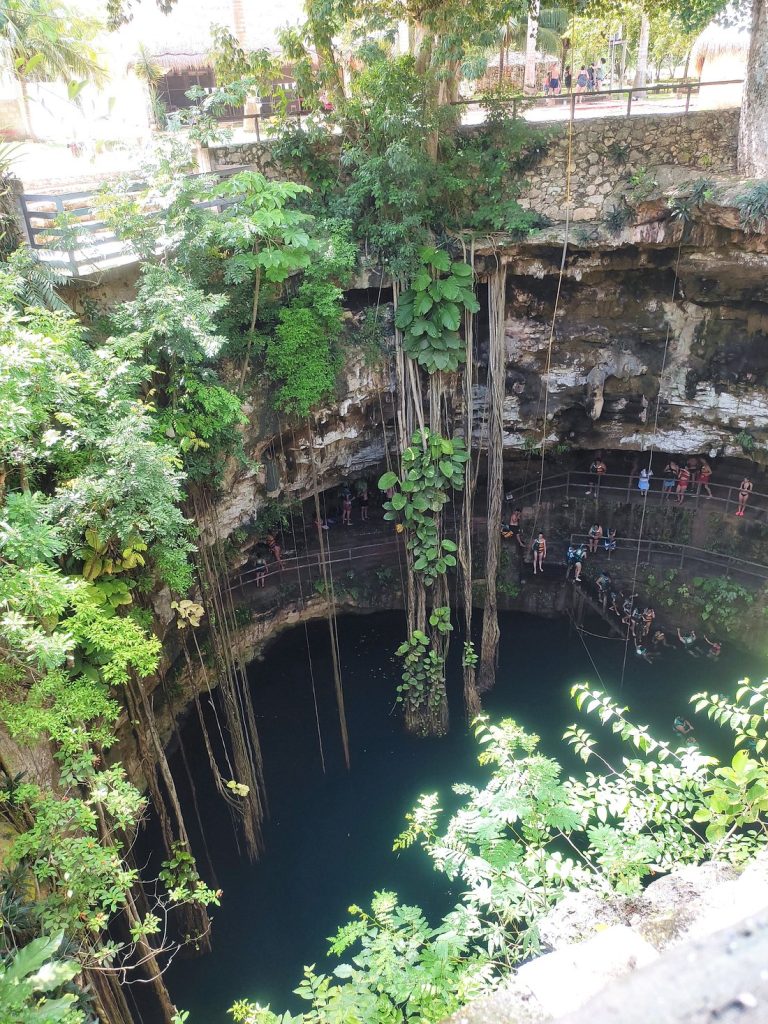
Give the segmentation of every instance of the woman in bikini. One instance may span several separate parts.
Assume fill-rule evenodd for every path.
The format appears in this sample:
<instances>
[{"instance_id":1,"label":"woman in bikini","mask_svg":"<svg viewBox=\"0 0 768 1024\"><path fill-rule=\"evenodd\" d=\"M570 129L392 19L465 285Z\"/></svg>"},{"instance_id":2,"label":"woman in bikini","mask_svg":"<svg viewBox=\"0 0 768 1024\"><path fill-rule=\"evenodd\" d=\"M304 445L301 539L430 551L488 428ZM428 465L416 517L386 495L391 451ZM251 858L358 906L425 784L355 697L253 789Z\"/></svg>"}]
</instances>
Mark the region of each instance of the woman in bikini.
<instances>
[{"instance_id":1,"label":"woman in bikini","mask_svg":"<svg viewBox=\"0 0 768 1024\"><path fill-rule=\"evenodd\" d=\"M743 517L745 513L745 509L751 493L753 489L753 483L750 477L746 476L742 480L739 487L738 503L738 507L735 514L738 516Z\"/></svg>"},{"instance_id":2,"label":"woman in bikini","mask_svg":"<svg viewBox=\"0 0 768 1024\"><path fill-rule=\"evenodd\" d=\"M590 528L588 532L588 548L590 553L594 554L597 552L599 544L603 537L603 527L599 524L595 523Z\"/></svg>"},{"instance_id":3,"label":"woman in bikini","mask_svg":"<svg viewBox=\"0 0 768 1024\"><path fill-rule=\"evenodd\" d=\"M352 501L350 493L344 493L342 501L342 525L352 526Z\"/></svg>"},{"instance_id":4,"label":"woman in bikini","mask_svg":"<svg viewBox=\"0 0 768 1024\"><path fill-rule=\"evenodd\" d=\"M687 466L683 466L679 470L677 477L676 492L677 490L677 504L682 505L685 495L690 483L691 477L691 473Z\"/></svg>"},{"instance_id":5,"label":"woman in bikini","mask_svg":"<svg viewBox=\"0 0 768 1024\"><path fill-rule=\"evenodd\" d=\"M539 571L543 573L543 562L546 557L547 551L546 544L546 540L543 533L539 532L537 536L532 543L531 548L533 556L533 571L535 575Z\"/></svg>"}]
</instances>

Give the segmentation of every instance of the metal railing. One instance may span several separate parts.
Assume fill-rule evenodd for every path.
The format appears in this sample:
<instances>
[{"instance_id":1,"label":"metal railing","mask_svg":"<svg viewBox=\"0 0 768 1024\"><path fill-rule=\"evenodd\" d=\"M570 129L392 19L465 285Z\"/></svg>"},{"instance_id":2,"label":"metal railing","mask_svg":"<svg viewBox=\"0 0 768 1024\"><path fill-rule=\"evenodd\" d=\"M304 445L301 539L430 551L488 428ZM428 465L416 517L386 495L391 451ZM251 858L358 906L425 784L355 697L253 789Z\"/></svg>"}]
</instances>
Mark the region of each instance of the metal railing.
<instances>
[{"instance_id":1,"label":"metal railing","mask_svg":"<svg viewBox=\"0 0 768 1024\"><path fill-rule=\"evenodd\" d=\"M570 106L570 115L575 117L578 108L585 112L607 98L616 97L626 97L625 117L632 116L633 102L644 101L649 96L659 96L670 94L680 99L680 111L686 114L690 111L692 97L711 87L743 85L743 78L711 82L689 81L674 81L639 87L626 87L577 92L574 88L555 94L536 94L529 96L515 96L505 101L498 101L501 105L510 108L513 118L523 116L527 110ZM476 107L483 110L485 102L480 98L453 101L453 105L466 108ZM654 112L644 108L640 113L647 114ZM600 116L600 112L596 112L594 116Z\"/></svg>"},{"instance_id":2,"label":"metal railing","mask_svg":"<svg viewBox=\"0 0 768 1024\"><path fill-rule=\"evenodd\" d=\"M388 540L346 548L334 548L326 547L326 555L324 559L320 551L282 558L282 567L276 562L268 563L266 574L262 572L261 576L272 577L282 577L284 573L307 571L310 575L314 570L322 572L323 568L329 569L380 555L395 553L401 542L396 538ZM235 590L256 582L260 574L257 568L249 568L238 574L229 590Z\"/></svg>"},{"instance_id":3,"label":"metal railing","mask_svg":"<svg viewBox=\"0 0 768 1024\"><path fill-rule=\"evenodd\" d=\"M727 575L739 574L764 581L768 579L768 565L690 545L667 541L661 541L650 538L622 537L617 540L617 548L608 553L609 560L628 560L643 565L657 564L664 568L683 570L693 565L706 567L709 572L714 568L723 569ZM587 543L589 537L588 533L575 532L570 534L569 543Z\"/></svg>"},{"instance_id":4,"label":"metal railing","mask_svg":"<svg viewBox=\"0 0 768 1024\"><path fill-rule=\"evenodd\" d=\"M597 477L587 472L566 472L545 478L541 489L542 496L553 497L555 493L561 494L567 499L587 496L587 490L595 500L603 495L631 502L640 502L644 500L637 486L637 476L629 477L625 474L603 474L597 483ZM699 484L693 482L686 491L681 504L683 508L706 508L726 512L735 511L738 506L739 486L709 483L713 498L708 498ZM653 476L646 501L661 504L669 503L677 504L677 494L675 490L663 490L662 478ZM768 494L754 490L750 493L746 509L748 513L768 512ZM538 482L526 486L517 492L513 491L513 502L521 502L531 498L538 498L540 488Z\"/></svg>"},{"instance_id":5,"label":"metal railing","mask_svg":"<svg viewBox=\"0 0 768 1024\"><path fill-rule=\"evenodd\" d=\"M58 193L22 193L19 198L22 221L28 245L39 252L46 265L65 271L75 277L104 268L108 264L134 257L108 223L102 219L101 192L97 190ZM187 175L189 179L209 176L220 180L244 170L245 166L234 166L203 174ZM222 199L193 204L198 208L221 208L230 204ZM126 194L140 192L145 185L138 182L127 187ZM148 220L159 211L148 205L144 214Z\"/></svg>"}]
</instances>

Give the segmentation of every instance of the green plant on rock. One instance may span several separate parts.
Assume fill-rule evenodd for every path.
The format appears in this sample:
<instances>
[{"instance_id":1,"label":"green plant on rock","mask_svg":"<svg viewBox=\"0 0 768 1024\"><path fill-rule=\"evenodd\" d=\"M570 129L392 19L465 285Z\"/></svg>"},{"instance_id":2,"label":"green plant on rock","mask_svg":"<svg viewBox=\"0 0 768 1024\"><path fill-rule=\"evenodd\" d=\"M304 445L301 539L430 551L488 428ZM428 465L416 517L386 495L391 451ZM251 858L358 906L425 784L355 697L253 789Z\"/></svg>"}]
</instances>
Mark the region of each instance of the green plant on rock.
<instances>
[{"instance_id":1,"label":"green plant on rock","mask_svg":"<svg viewBox=\"0 0 768 1024\"><path fill-rule=\"evenodd\" d=\"M431 704L439 705L443 698L444 674L445 668L443 659L431 646L430 638L420 630L415 630L408 639L397 648L396 655L403 659L402 681L396 688L398 702L409 704L414 710L423 706Z\"/></svg>"},{"instance_id":2,"label":"green plant on rock","mask_svg":"<svg viewBox=\"0 0 768 1024\"><path fill-rule=\"evenodd\" d=\"M424 246L419 253L422 264L411 282L411 286L401 297L395 317L396 326L403 331L403 349L431 374L437 371L455 372L465 358L464 344L459 335L464 311L477 312L480 308L473 290L473 271L469 264L452 261L446 251Z\"/></svg>"},{"instance_id":3,"label":"green plant on rock","mask_svg":"<svg viewBox=\"0 0 768 1024\"><path fill-rule=\"evenodd\" d=\"M765 232L768 227L768 181L758 181L737 196L735 202L740 214L741 227L746 231L757 234Z\"/></svg>"},{"instance_id":4,"label":"green plant on rock","mask_svg":"<svg viewBox=\"0 0 768 1024\"><path fill-rule=\"evenodd\" d=\"M402 480L392 471L383 474L378 483L379 489L399 488L385 504L385 520L396 521L402 519L409 536L408 546L414 557L413 570L422 574L426 585L431 585L437 575L456 565L454 542L440 538L437 517L449 499L449 487L460 491L464 483L464 466L469 456L462 438L445 439L426 430L414 433L411 445L403 452L402 463L405 471Z\"/></svg>"}]
</instances>

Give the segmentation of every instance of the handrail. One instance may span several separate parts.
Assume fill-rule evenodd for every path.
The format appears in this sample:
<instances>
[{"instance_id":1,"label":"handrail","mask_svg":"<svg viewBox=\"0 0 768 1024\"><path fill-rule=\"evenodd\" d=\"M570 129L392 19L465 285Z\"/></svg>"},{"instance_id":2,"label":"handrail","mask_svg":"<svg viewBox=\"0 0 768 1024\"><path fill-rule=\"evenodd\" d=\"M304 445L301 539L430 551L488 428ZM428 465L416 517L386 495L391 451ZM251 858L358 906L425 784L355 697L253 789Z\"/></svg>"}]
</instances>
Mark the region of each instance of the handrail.
<instances>
[{"instance_id":1,"label":"handrail","mask_svg":"<svg viewBox=\"0 0 768 1024\"><path fill-rule=\"evenodd\" d=\"M702 493L697 493L698 484L693 480L686 491L681 508L690 507L691 502L711 502L710 507L725 506L726 511L738 505L738 485L719 484L710 482L709 486L713 496L710 500ZM595 477L587 471L570 471L543 478L545 483L541 487L541 494L555 490L565 490L567 497L571 498L571 492L594 483ZM631 477L627 474L606 473L601 476L597 493L625 494L627 502L632 500L632 495L637 495L636 500L643 500L637 487L637 475ZM653 476L647 500L659 499L676 503L675 490L664 491L657 483L663 477ZM748 508L768 511L768 493L753 490L750 494ZM513 503L538 495L540 488L537 481L518 492L513 491ZM621 485L608 481L621 481Z\"/></svg>"}]
</instances>

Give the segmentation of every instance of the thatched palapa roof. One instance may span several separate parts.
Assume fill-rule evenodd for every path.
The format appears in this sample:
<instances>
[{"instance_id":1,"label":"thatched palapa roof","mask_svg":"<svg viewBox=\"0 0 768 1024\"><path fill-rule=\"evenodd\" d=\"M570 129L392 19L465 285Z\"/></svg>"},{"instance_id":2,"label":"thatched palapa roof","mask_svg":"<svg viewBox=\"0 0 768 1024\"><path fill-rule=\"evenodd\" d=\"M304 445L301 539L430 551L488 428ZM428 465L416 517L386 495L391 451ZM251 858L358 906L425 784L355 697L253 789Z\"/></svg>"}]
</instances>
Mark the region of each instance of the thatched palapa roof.
<instances>
[{"instance_id":1,"label":"thatched palapa roof","mask_svg":"<svg viewBox=\"0 0 768 1024\"><path fill-rule=\"evenodd\" d=\"M746 63L748 55L750 39L749 31L743 27L734 25L730 26L724 26L712 21L697 38L692 48L691 61L697 75L701 76L705 63L712 62L724 57L730 57Z\"/></svg>"}]
</instances>

